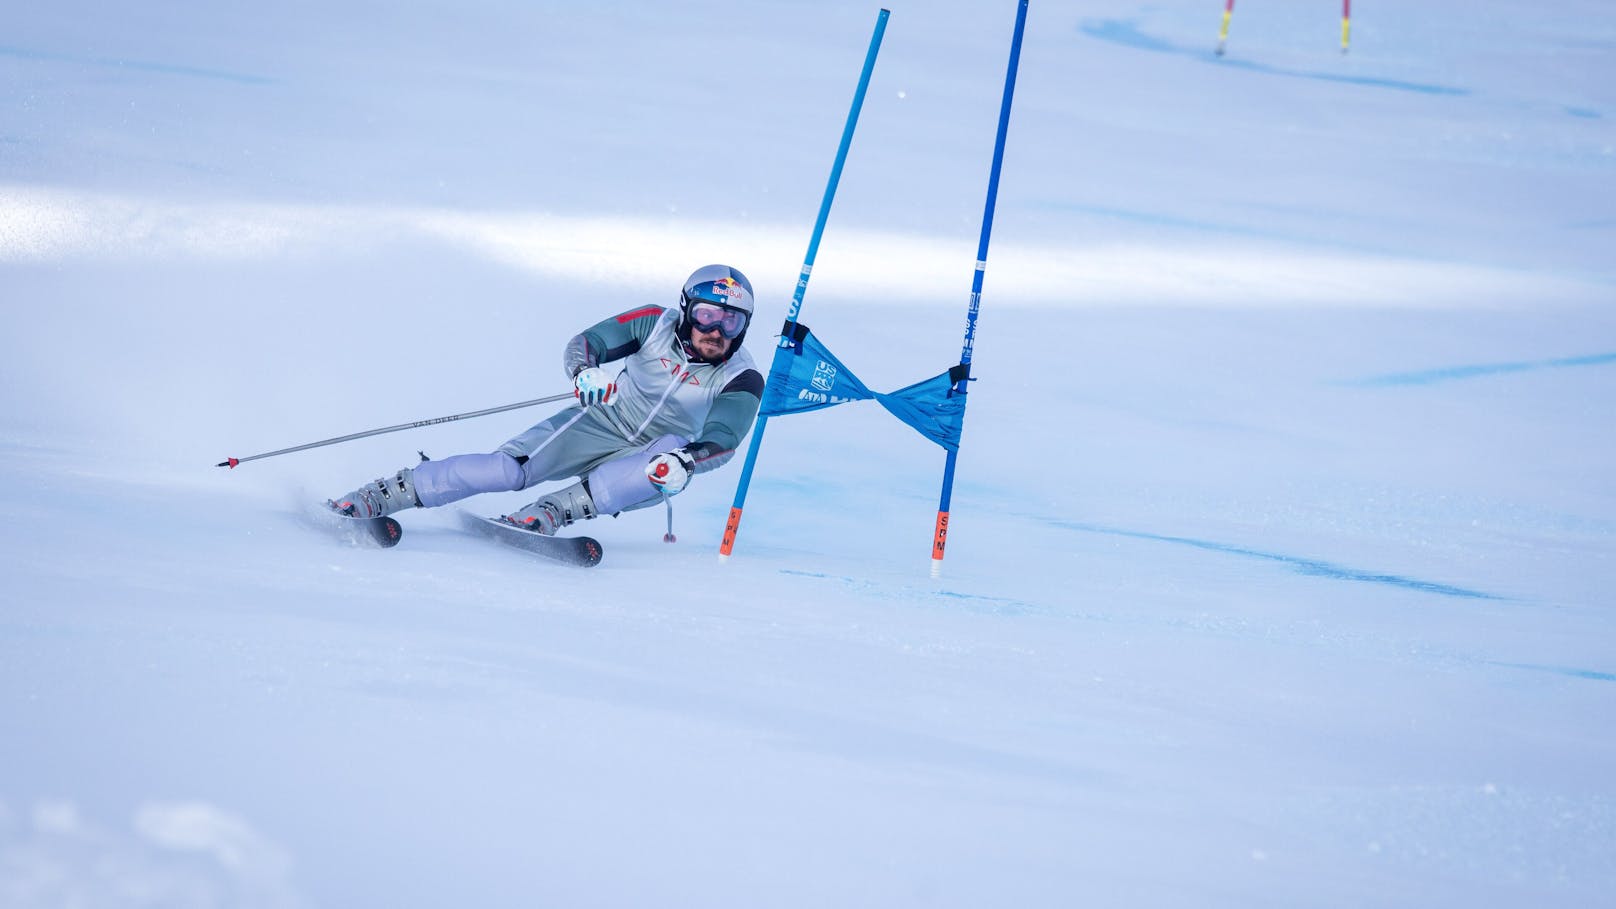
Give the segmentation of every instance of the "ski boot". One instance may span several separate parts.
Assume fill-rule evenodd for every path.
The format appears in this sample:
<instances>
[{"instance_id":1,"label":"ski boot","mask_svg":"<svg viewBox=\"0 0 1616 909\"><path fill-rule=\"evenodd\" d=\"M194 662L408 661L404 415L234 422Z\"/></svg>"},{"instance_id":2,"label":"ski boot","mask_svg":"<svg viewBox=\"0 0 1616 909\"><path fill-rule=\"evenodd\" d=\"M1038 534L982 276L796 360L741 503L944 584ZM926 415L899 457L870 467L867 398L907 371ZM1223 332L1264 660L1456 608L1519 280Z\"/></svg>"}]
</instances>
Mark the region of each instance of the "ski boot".
<instances>
[{"instance_id":1,"label":"ski boot","mask_svg":"<svg viewBox=\"0 0 1616 909\"><path fill-rule=\"evenodd\" d=\"M503 520L527 530L545 535L554 535L558 529L578 521L595 518L597 512L586 483L580 481L571 486L548 494L512 514L503 516Z\"/></svg>"},{"instance_id":2,"label":"ski boot","mask_svg":"<svg viewBox=\"0 0 1616 909\"><path fill-rule=\"evenodd\" d=\"M406 468L391 478L380 478L328 503L333 510L350 517L365 519L381 518L408 508L421 507L415 491L411 469Z\"/></svg>"}]
</instances>

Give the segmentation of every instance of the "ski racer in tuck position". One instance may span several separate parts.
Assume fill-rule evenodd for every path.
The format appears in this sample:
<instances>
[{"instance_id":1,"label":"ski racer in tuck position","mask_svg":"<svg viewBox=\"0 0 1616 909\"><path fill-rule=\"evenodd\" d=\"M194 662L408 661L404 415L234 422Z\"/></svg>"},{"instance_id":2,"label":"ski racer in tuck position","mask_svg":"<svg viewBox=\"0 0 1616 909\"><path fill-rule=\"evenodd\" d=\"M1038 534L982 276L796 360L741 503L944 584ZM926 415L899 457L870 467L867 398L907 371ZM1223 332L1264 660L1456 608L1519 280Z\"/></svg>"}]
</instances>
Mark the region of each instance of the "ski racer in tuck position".
<instances>
[{"instance_id":1,"label":"ski racer in tuck position","mask_svg":"<svg viewBox=\"0 0 1616 909\"><path fill-rule=\"evenodd\" d=\"M754 309L752 286L740 271L722 264L697 269L684 284L678 308L647 306L607 318L573 337L564 349L563 364L577 401L490 452L429 460L367 484L329 502L332 509L354 518L379 518L412 507L437 507L480 493L526 489L545 482L576 477L576 483L548 493L502 519L519 527L548 536L577 521L649 506L684 489L692 476L718 468L729 460L758 414L764 379L742 346ZM621 361L618 370L604 366Z\"/></svg>"}]
</instances>

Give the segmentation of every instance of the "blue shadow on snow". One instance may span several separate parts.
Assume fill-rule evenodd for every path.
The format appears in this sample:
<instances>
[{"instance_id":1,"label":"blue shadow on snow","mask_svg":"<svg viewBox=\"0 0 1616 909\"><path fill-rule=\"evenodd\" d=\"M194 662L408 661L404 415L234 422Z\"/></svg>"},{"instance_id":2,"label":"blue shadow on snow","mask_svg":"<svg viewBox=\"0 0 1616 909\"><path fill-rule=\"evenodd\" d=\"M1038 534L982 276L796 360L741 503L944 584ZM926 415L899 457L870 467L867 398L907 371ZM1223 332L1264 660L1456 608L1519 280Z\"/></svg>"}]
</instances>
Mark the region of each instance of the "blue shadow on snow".
<instances>
[{"instance_id":1,"label":"blue shadow on snow","mask_svg":"<svg viewBox=\"0 0 1616 909\"><path fill-rule=\"evenodd\" d=\"M1218 542L1135 531L1070 521L1051 521L1050 525L1063 529L1181 545L1214 552L1279 563L1300 574L1333 579L1381 584L1421 592L1468 599L1503 600L1500 596L1465 588L1395 575L1350 568L1318 560L1278 553L1266 552Z\"/></svg>"},{"instance_id":2,"label":"blue shadow on snow","mask_svg":"<svg viewBox=\"0 0 1616 909\"><path fill-rule=\"evenodd\" d=\"M0 56L33 61L51 62L118 70L133 71L215 80L247 85L265 85L275 83L273 79L256 75L175 64L106 58L85 57L62 53L0 45Z\"/></svg>"},{"instance_id":3,"label":"blue shadow on snow","mask_svg":"<svg viewBox=\"0 0 1616 909\"><path fill-rule=\"evenodd\" d=\"M1538 370L1616 364L1616 352L1592 355L1544 360L1456 366L1429 370L1389 374L1341 383L1359 387L1381 387L1426 385L1503 374Z\"/></svg>"},{"instance_id":4,"label":"blue shadow on snow","mask_svg":"<svg viewBox=\"0 0 1616 909\"><path fill-rule=\"evenodd\" d=\"M1468 89L1374 77L1351 76L1329 72L1294 70L1248 61L1219 57L1210 49L1184 47L1141 32L1136 23L1129 20L1085 20L1079 27L1082 33L1092 38L1135 49L1183 56L1268 75L1302 78L1433 95L1464 96L1471 94Z\"/></svg>"},{"instance_id":5,"label":"blue shadow on snow","mask_svg":"<svg viewBox=\"0 0 1616 909\"><path fill-rule=\"evenodd\" d=\"M1609 681L1616 682L1616 674L1589 670L1545 665L1512 663L1496 661L1485 661L1490 665L1506 668L1531 671L1544 672L1581 679L1600 681Z\"/></svg>"}]
</instances>

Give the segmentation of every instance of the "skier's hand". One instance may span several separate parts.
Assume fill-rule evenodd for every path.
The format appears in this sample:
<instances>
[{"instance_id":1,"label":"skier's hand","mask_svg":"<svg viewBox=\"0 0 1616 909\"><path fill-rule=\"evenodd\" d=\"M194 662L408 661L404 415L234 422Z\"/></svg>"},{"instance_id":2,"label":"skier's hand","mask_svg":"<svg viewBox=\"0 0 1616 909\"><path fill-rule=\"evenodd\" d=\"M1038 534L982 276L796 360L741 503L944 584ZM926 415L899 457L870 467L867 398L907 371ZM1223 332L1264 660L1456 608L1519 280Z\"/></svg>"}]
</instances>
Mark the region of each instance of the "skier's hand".
<instances>
[{"instance_id":1,"label":"skier's hand","mask_svg":"<svg viewBox=\"0 0 1616 909\"><path fill-rule=\"evenodd\" d=\"M683 448L655 456L646 466L646 473L651 483L667 495L674 495L684 489L694 471L695 461Z\"/></svg>"},{"instance_id":2,"label":"skier's hand","mask_svg":"<svg viewBox=\"0 0 1616 909\"><path fill-rule=\"evenodd\" d=\"M597 404L610 406L616 403L616 389L614 377L604 369L599 367L588 367L578 372L574 378L575 396L581 405L586 408Z\"/></svg>"}]
</instances>

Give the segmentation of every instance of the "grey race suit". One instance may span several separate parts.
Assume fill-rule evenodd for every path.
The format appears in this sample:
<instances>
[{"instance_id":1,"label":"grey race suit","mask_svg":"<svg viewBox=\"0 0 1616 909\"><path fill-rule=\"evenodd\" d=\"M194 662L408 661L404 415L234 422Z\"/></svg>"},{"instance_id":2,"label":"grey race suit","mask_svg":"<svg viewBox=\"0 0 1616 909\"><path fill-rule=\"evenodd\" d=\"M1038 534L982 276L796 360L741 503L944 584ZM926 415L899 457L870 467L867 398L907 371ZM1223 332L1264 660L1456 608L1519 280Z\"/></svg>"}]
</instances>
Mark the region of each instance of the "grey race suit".
<instances>
[{"instance_id":1,"label":"grey race suit","mask_svg":"<svg viewBox=\"0 0 1616 909\"><path fill-rule=\"evenodd\" d=\"M414 470L416 491L422 506L436 506L480 492L523 489L547 481L580 476L586 479L599 513L608 514L656 501L658 494L642 471L652 455L684 446L696 461L695 473L710 471L727 462L756 418L764 381L747 351L737 348L725 363L693 362L676 333L681 311L652 306L605 319L571 340L563 363L570 378L579 368L622 360L613 406L567 407L486 455L465 455L419 464Z\"/></svg>"}]
</instances>

